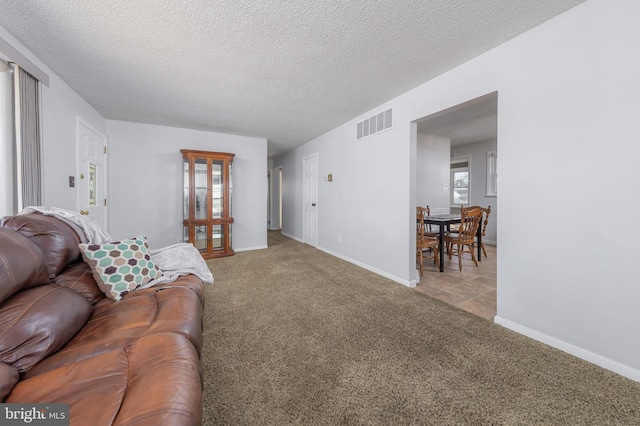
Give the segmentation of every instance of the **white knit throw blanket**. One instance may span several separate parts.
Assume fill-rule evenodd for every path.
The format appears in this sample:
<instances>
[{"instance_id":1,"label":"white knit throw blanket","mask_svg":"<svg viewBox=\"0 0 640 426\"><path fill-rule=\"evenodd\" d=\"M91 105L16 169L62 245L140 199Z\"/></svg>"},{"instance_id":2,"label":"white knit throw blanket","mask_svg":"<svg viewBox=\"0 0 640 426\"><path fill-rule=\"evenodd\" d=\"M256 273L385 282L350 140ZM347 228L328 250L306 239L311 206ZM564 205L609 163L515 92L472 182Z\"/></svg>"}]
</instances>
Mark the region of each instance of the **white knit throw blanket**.
<instances>
[{"instance_id":1,"label":"white knit throw blanket","mask_svg":"<svg viewBox=\"0 0 640 426\"><path fill-rule=\"evenodd\" d=\"M100 243L112 241L110 235L88 217L76 212L55 207L43 206L30 206L23 209L19 214L25 214L37 212L46 215L55 217L70 225L77 233L82 243Z\"/></svg>"},{"instance_id":2,"label":"white knit throw blanket","mask_svg":"<svg viewBox=\"0 0 640 426\"><path fill-rule=\"evenodd\" d=\"M154 285L175 281L179 276L183 275L192 274L198 277L206 284L213 284L214 278L208 266L197 249L191 243L179 243L155 250L148 250L152 260L162 271L163 275L151 281L149 284Z\"/></svg>"}]
</instances>

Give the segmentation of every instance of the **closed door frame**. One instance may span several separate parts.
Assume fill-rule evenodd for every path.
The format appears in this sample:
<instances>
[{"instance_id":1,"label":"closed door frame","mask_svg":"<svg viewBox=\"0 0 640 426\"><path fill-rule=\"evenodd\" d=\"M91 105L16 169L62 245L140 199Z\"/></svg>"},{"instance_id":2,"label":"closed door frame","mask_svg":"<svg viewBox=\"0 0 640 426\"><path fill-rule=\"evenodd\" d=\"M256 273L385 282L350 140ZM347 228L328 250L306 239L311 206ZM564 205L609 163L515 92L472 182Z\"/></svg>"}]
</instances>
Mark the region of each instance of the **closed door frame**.
<instances>
[{"instance_id":1,"label":"closed door frame","mask_svg":"<svg viewBox=\"0 0 640 426\"><path fill-rule=\"evenodd\" d=\"M74 184L77 189L77 211L89 211L89 217L105 230L108 229L107 186L107 137L101 132L79 117L77 119L77 136L76 157L77 171ZM95 205L90 205L89 200L89 181L91 178L91 173L95 173ZM95 160L94 167L90 167L90 158L91 154ZM91 147L87 137L92 137Z\"/></svg>"},{"instance_id":2,"label":"closed door frame","mask_svg":"<svg viewBox=\"0 0 640 426\"><path fill-rule=\"evenodd\" d=\"M303 242L317 248L318 242L318 154L316 153L303 158L303 214Z\"/></svg>"}]
</instances>

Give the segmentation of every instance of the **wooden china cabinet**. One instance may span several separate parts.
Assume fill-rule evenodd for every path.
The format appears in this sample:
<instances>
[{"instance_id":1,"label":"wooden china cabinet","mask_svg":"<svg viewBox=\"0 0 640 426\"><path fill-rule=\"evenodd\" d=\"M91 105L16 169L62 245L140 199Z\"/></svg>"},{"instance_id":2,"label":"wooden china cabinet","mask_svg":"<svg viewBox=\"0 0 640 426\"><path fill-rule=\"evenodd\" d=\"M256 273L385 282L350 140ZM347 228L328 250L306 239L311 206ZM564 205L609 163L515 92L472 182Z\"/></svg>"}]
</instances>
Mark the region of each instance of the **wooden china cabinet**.
<instances>
[{"instance_id":1,"label":"wooden china cabinet","mask_svg":"<svg viewBox=\"0 0 640 426\"><path fill-rule=\"evenodd\" d=\"M233 159L236 154L193 150L181 150L183 158L184 204L184 218L183 223L184 241L192 243L206 259L233 255L231 235L231 230L233 222L231 207L232 185L231 173Z\"/></svg>"}]
</instances>

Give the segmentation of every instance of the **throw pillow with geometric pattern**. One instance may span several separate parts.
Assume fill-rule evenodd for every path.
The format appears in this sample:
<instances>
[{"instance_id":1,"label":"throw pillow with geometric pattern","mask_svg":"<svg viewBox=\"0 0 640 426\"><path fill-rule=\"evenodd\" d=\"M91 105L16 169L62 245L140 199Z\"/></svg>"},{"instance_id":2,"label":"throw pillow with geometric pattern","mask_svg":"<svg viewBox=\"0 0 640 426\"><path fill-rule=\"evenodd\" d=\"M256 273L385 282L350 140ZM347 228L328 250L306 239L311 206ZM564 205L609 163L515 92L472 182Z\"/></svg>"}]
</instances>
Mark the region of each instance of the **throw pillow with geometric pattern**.
<instances>
[{"instance_id":1,"label":"throw pillow with geometric pattern","mask_svg":"<svg viewBox=\"0 0 640 426\"><path fill-rule=\"evenodd\" d=\"M148 252L148 245L145 235L130 239L98 244L91 243L79 245L83 257L90 268L99 287L108 298L117 301L130 292L161 276L162 272L152 261Z\"/></svg>"}]
</instances>

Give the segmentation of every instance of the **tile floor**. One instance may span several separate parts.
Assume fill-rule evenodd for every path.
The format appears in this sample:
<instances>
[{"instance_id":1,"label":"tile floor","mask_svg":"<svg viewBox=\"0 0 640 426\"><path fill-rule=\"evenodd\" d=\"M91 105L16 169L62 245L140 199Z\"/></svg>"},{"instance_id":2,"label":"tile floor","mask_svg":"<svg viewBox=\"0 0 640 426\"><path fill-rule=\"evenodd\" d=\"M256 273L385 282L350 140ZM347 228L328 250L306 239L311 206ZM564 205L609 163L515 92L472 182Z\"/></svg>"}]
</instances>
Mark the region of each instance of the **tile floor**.
<instances>
[{"instance_id":1,"label":"tile floor","mask_svg":"<svg viewBox=\"0 0 640 426\"><path fill-rule=\"evenodd\" d=\"M473 263L469 254L464 253L462 271L459 271L457 256L453 256L450 262L445 252L444 272L439 272L438 266L433 264L432 258L424 261L424 273L415 289L430 296L441 300L484 318L492 321L496 313L496 247L491 245L485 245L488 257L483 257L477 268Z\"/></svg>"}]
</instances>

